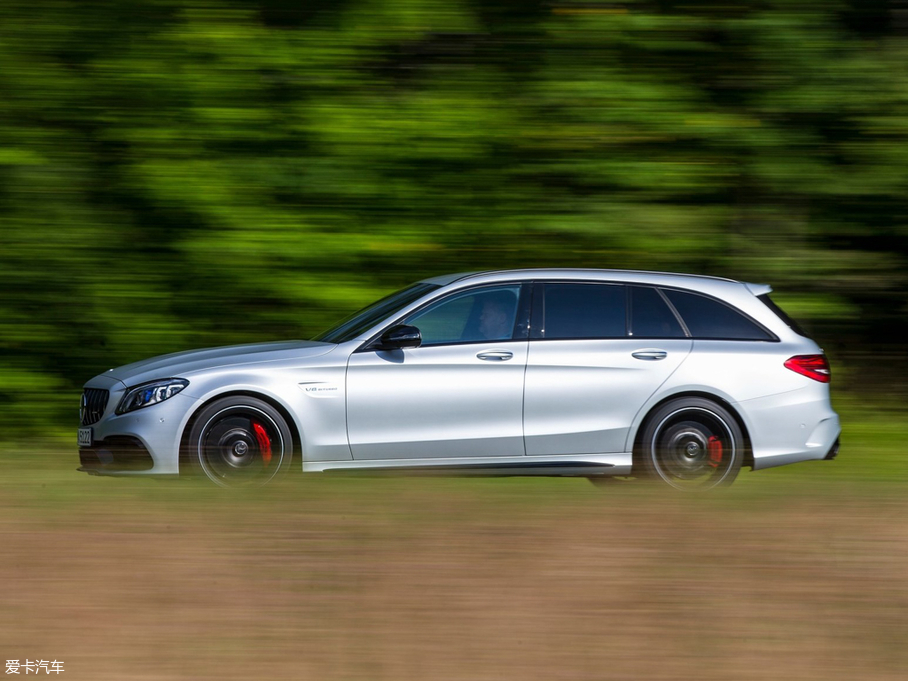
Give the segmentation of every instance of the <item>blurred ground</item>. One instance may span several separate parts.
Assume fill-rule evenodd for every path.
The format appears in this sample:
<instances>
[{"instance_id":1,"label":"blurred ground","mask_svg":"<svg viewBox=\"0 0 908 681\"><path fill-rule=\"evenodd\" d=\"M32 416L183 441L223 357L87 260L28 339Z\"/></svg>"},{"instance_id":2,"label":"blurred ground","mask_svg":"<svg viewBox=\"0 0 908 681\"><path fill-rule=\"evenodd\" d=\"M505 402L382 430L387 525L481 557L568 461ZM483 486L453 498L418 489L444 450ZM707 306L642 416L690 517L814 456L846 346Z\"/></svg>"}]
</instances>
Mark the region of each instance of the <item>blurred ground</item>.
<instances>
[{"instance_id":1,"label":"blurred ground","mask_svg":"<svg viewBox=\"0 0 908 681\"><path fill-rule=\"evenodd\" d=\"M704 498L662 493L620 481L601 492L584 480L354 479L297 475L272 489L240 495L213 490L193 481L94 479L74 473L75 453L46 454L34 468L2 456L0 515L0 655L5 659L62 659L67 679L553 679L904 679L908 673L908 585L908 501L904 498L905 468L899 447L905 426L882 417L850 429L840 460L744 474L729 492Z\"/></svg>"}]
</instances>

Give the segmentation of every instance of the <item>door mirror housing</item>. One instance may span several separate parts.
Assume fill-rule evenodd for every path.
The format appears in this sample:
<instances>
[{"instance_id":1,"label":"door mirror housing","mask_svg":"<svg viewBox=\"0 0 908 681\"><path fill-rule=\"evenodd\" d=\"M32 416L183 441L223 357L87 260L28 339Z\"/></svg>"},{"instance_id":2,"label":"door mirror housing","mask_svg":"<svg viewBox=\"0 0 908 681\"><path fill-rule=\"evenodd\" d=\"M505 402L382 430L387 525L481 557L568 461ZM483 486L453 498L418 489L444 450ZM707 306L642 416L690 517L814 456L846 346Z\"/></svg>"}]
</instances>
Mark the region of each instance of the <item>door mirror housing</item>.
<instances>
[{"instance_id":1,"label":"door mirror housing","mask_svg":"<svg viewBox=\"0 0 908 681\"><path fill-rule=\"evenodd\" d=\"M408 325L396 325L386 330L374 346L376 350L390 350L420 347L422 340L420 331L417 327Z\"/></svg>"}]
</instances>

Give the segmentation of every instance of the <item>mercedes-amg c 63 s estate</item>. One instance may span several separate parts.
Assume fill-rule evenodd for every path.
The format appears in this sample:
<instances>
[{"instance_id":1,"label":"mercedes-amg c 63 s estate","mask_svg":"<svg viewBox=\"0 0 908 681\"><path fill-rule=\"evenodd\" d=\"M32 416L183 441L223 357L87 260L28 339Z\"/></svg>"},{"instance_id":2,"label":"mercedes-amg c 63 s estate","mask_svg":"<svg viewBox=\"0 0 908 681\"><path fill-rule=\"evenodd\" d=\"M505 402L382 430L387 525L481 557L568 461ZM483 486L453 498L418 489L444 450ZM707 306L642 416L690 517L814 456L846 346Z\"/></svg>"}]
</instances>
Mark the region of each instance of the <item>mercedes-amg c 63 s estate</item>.
<instances>
[{"instance_id":1,"label":"mercedes-amg c 63 s estate","mask_svg":"<svg viewBox=\"0 0 908 681\"><path fill-rule=\"evenodd\" d=\"M384 298L312 340L264 343L175 353L112 369L86 382L81 402L80 469L91 474L148 475L199 473L220 486L260 485L293 468L309 473L335 471L409 471L489 475L626 476L653 479L679 489L707 489L733 482L743 465L757 470L795 462L833 458L838 450L839 420L829 401L829 366L822 350L769 299L770 286L702 276L615 270L540 269L458 274L424 280Z\"/></svg>"}]
</instances>

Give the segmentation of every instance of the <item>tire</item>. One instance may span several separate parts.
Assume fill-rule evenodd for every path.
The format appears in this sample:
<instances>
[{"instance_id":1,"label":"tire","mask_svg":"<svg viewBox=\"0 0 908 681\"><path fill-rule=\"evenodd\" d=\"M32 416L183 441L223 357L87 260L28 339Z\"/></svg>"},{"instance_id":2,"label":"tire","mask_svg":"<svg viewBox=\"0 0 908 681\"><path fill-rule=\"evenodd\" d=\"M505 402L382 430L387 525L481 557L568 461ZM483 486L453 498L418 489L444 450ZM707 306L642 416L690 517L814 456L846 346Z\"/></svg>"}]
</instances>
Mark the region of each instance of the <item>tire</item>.
<instances>
[{"instance_id":1,"label":"tire","mask_svg":"<svg viewBox=\"0 0 908 681\"><path fill-rule=\"evenodd\" d=\"M218 400L203 408L194 420L185 444L185 456L195 473L203 475L219 486L232 488L262 486L284 475L290 468L293 456L293 438L285 420L277 410L268 403L254 397L236 396Z\"/></svg>"},{"instance_id":2,"label":"tire","mask_svg":"<svg viewBox=\"0 0 908 681\"><path fill-rule=\"evenodd\" d=\"M727 409L708 399L691 397L672 400L657 408L647 419L635 458L634 472L641 477L656 480L683 491L703 491L729 485L735 480L744 462L745 446L743 433L735 418Z\"/></svg>"}]
</instances>

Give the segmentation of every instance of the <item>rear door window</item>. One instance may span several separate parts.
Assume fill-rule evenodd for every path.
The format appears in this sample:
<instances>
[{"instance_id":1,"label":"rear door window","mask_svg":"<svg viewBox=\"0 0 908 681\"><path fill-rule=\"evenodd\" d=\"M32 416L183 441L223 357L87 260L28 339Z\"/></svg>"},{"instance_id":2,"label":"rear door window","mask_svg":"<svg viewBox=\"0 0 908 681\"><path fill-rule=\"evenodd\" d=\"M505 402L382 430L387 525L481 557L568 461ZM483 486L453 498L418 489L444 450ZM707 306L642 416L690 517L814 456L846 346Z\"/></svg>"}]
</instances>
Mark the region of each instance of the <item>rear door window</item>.
<instances>
[{"instance_id":1,"label":"rear door window","mask_svg":"<svg viewBox=\"0 0 908 681\"><path fill-rule=\"evenodd\" d=\"M534 322L533 338L558 339L584 339L625 337L627 333L627 300L626 287L622 285L583 283L548 283L539 285L536 292L537 299L534 305L537 311L537 318L542 317L542 323Z\"/></svg>"},{"instance_id":2,"label":"rear door window","mask_svg":"<svg viewBox=\"0 0 908 681\"><path fill-rule=\"evenodd\" d=\"M632 286L631 291L631 320L630 335L636 338L683 338L687 336L674 313L656 289L648 287Z\"/></svg>"},{"instance_id":3,"label":"rear door window","mask_svg":"<svg viewBox=\"0 0 908 681\"><path fill-rule=\"evenodd\" d=\"M776 338L756 323L738 311L726 304L702 295L664 288L664 292L683 320L694 339L772 341Z\"/></svg>"}]
</instances>

